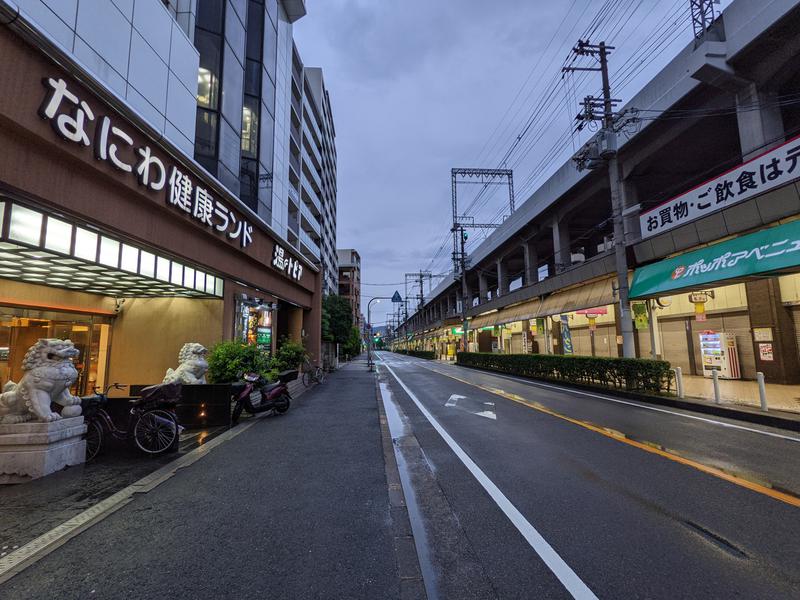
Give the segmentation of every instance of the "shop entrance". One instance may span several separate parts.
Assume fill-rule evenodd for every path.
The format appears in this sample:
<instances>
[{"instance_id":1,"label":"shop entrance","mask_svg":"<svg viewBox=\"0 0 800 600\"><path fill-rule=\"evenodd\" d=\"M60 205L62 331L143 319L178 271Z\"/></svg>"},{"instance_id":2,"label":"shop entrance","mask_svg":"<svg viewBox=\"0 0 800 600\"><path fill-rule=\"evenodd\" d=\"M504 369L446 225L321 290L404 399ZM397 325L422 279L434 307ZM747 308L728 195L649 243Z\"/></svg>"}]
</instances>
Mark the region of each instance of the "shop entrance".
<instances>
[{"instance_id":1,"label":"shop entrance","mask_svg":"<svg viewBox=\"0 0 800 600\"><path fill-rule=\"evenodd\" d=\"M64 312L0 306L0 388L9 381L19 382L23 375L22 364L26 351L41 338L70 339L80 353L73 362L79 374L76 383L71 389L72 395L87 395L92 393L95 387L101 387L105 385L111 337L111 317L70 313Z\"/></svg>"}]
</instances>

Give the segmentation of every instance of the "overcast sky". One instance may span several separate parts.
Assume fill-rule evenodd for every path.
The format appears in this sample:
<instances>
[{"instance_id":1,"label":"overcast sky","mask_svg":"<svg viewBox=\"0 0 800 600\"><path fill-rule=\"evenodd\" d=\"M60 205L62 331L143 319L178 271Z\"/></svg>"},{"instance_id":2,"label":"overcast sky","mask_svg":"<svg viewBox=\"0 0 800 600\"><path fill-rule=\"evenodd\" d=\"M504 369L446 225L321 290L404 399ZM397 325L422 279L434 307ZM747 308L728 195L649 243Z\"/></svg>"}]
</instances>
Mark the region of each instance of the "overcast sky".
<instances>
[{"instance_id":1,"label":"overcast sky","mask_svg":"<svg viewBox=\"0 0 800 600\"><path fill-rule=\"evenodd\" d=\"M338 247L358 249L362 260L363 312L370 297L403 293L404 274L422 269L442 274L450 268L451 242L436 256L451 224L450 168L455 167L497 167L557 76L557 91L537 114L538 119L517 145L506 166L513 169L518 204L527 198L546 177L566 161L585 138L567 134L581 98L599 91L599 75L560 79L560 68L577 38L593 30L592 43L605 39L619 47L610 58L614 95L626 101L692 39L688 0L386 0L307 0L308 14L294 25L295 42L306 66L322 66L333 109L338 157ZM470 211L480 220L501 220L507 197L498 192L481 196L483 207ZM390 302L373 303L373 324L383 324ZM459 190L459 207L468 207L478 190ZM473 247L481 241L482 233L475 231L469 242Z\"/></svg>"}]
</instances>

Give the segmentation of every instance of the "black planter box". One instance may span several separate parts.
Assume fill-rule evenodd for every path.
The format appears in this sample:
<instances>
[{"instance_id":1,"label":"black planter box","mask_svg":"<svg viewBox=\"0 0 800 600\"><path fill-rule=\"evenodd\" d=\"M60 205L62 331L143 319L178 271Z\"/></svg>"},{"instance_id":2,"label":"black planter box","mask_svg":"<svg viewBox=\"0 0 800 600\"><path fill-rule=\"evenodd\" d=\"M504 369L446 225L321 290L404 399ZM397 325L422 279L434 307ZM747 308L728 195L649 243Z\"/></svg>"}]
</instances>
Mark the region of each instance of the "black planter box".
<instances>
[{"instance_id":1,"label":"black planter box","mask_svg":"<svg viewBox=\"0 0 800 600\"><path fill-rule=\"evenodd\" d=\"M201 428L222 426L231 427L231 408L232 390L230 384L206 384L202 385L183 385L181 399L176 407L179 423L186 428Z\"/></svg>"},{"instance_id":2,"label":"black planter box","mask_svg":"<svg viewBox=\"0 0 800 600\"><path fill-rule=\"evenodd\" d=\"M233 393L231 384L204 384L200 385L182 385L181 399L176 406L176 412L180 425L188 429L198 429L221 426L226 427L231 427L231 401ZM131 396L137 396L145 385L130 385L130 392Z\"/></svg>"}]
</instances>

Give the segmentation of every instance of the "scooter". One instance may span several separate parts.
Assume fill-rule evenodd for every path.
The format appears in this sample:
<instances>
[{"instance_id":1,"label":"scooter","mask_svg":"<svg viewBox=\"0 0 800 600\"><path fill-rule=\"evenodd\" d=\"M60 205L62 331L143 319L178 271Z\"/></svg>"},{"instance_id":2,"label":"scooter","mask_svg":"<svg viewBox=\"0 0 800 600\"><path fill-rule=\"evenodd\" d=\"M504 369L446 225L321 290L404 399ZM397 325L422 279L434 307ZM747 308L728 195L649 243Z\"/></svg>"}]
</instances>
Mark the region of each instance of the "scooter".
<instances>
[{"instance_id":1,"label":"scooter","mask_svg":"<svg viewBox=\"0 0 800 600\"><path fill-rule=\"evenodd\" d=\"M243 410L252 415L272 410L279 414L284 414L289 410L291 402L291 396L288 390L288 383L297 379L298 370L288 370L279 373L279 380L274 383L269 383L259 374L251 373L243 375L243 387L236 395L234 408L232 414L232 425L237 423Z\"/></svg>"}]
</instances>

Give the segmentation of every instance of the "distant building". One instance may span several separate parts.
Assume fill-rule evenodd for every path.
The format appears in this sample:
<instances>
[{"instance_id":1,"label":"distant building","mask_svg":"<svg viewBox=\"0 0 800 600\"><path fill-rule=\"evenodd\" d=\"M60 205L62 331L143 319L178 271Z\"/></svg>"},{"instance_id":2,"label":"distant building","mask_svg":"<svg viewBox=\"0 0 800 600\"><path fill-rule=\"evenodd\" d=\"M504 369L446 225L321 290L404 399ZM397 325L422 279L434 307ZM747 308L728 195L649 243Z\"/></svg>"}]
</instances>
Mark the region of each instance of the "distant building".
<instances>
[{"instance_id":1,"label":"distant building","mask_svg":"<svg viewBox=\"0 0 800 600\"><path fill-rule=\"evenodd\" d=\"M338 267L338 291L339 295L347 298L350 302L353 313L353 323L361 330L363 326L363 316L360 309L361 294L360 265L360 256L356 250L352 249L337 249Z\"/></svg>"}]
</instances>

